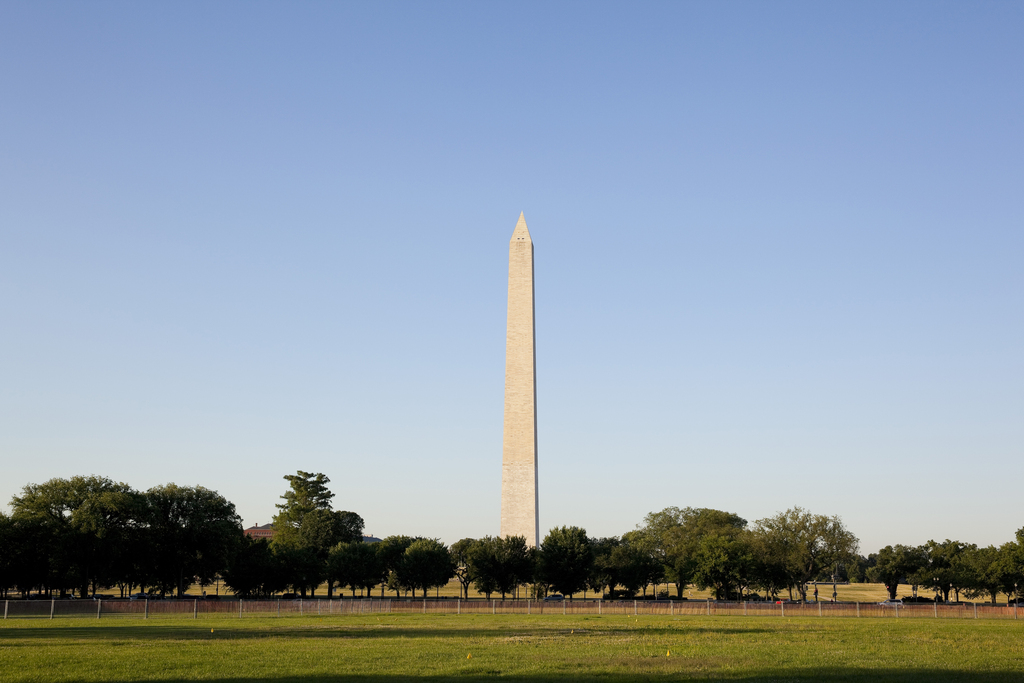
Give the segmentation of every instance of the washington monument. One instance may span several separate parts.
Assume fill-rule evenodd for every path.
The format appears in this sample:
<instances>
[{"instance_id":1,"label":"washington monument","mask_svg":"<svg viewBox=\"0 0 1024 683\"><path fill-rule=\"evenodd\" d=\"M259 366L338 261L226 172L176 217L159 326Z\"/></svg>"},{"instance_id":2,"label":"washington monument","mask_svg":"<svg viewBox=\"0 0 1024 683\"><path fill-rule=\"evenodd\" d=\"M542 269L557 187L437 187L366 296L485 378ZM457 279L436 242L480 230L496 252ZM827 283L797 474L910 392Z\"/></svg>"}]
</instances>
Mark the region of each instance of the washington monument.
<instances>
[{"instance_id":1,"label":"washington monument","mask_svg":"<svg viewBox=\"0 0 1024 683\"><path fill-rule=\"evenodd\" d=\"M523 536L528 546L537 546L539 538L537 475L536 390L534 305L533 244L522 212L510 240L503 448L500 537Z\"/></svg>"}]
</instances>

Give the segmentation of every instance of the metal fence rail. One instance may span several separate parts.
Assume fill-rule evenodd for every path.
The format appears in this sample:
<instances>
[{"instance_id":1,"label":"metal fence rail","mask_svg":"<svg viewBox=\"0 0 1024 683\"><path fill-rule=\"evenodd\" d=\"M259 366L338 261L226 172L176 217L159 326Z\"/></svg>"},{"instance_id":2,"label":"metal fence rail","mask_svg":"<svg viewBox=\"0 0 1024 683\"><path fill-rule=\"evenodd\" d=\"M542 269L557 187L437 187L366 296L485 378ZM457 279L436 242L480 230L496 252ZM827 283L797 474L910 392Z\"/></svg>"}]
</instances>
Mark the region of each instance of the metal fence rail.
<instances>
[{"instance_id":1,"label":"metal fence rail","mask_svg":"<svg viewBox=\"0 0 1024 683\"><path fill-rule=\"evenodd\" d=\"M3 619L29 618L44 619L67 618L149 618L164 617L195 618L217 615L225 617L335 616L357 614L417 614L629 615L698 616L729 616L851 618L1018 619L1018 607L971 604L914 604L891 606L868 603L795 603L646 600L578 600L572 601L456 599L398 599L376 598L312 599L214 600L192 599L142 600L107 599L87 600L7 600L3 602Z\"/></svg>"}]
</instances>

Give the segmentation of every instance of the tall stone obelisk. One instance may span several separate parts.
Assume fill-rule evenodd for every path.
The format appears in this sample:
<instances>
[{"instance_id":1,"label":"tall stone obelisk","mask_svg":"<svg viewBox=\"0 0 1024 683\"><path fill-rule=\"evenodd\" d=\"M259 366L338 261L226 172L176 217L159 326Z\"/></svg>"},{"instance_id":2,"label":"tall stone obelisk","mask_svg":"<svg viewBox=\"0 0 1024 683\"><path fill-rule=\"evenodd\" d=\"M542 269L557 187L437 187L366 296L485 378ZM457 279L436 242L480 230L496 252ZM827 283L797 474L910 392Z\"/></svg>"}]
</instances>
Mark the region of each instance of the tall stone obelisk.
<instances>
[{"instance_id":1,"label":"tall stone obelisk","mask_svg":"<svg viewBox=\"0 0 1024 683\"><path fill-rule=\"evenodd\" d=\"M536 387L534 305L533 243L522 212L510 240L503 450L501 519L500 533L501 537L524 536L528 546L536 546L539 541L537 476Z\"/></svg>"}]
</instances>

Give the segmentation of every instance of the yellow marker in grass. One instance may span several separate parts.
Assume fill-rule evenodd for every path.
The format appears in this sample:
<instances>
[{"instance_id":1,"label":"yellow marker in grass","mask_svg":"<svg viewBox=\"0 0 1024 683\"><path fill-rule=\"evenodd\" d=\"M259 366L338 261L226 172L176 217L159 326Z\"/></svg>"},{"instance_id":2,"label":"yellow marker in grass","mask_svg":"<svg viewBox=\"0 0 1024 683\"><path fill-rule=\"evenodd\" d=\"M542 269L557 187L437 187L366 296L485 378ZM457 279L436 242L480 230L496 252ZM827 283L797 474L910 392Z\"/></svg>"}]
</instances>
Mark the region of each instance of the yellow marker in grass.
<instances>
[{"instance_id":1,"label":"yellow marker in grass","mask_svg":"<svg viewBox=\"0 0 1024 683\"><path fill-rule=\"evenodd\" d=\"M472 657L472 655L471 654L467 654L467 659L471 659Z\"/></svg>"}]
</instances>

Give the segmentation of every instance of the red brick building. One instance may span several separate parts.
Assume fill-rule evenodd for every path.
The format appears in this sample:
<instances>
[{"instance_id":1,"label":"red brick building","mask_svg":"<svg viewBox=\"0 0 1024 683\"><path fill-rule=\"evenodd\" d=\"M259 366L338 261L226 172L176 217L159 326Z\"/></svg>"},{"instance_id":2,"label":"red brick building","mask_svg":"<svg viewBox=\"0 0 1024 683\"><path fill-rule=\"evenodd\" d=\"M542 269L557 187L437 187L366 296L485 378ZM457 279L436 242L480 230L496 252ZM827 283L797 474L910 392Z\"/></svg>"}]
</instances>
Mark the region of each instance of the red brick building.
<instances>
[{"instance_id":1,"label":"red brick building","mask_svg":"<svg viewBox=\"0 0 1024 683\"><path fill-rule=\"evenodd\" d=\"M245 529L243 533L250 537L260 539L260 538L270 540L274 537L275 531L272 524L266 524L264 525L258 525Z\"/></svg>"}]
</instances>

